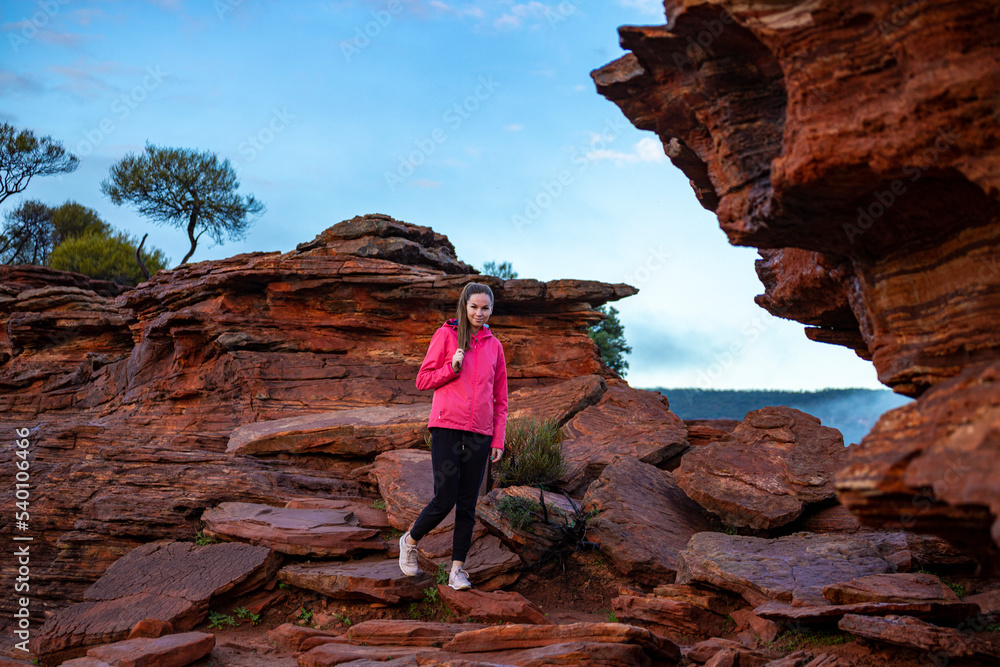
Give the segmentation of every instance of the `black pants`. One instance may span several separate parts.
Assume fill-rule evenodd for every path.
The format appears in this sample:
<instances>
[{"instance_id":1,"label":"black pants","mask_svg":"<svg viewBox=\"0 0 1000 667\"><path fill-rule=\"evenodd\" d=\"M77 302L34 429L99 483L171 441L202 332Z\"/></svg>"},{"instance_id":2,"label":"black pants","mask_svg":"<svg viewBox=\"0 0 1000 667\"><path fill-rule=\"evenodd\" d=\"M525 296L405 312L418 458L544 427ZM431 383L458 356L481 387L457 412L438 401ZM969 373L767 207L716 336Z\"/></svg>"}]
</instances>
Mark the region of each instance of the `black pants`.
<instances>
[{"instance_id":1,"label":"black pants","mask_svg":"<svg viewBox=\"0 0 1000 667\"><path fill-rule=\"evenodd\" d=\"M433 427L431 450L434 486L434 497L423 510L415 522L410 532L411 538L416 541L422 538L441 523L453 507L456 507L453 541L452 560L465 561L471 544L478 493L490 455L492 436L448 428Z\"/></svg>"}]
</instances>

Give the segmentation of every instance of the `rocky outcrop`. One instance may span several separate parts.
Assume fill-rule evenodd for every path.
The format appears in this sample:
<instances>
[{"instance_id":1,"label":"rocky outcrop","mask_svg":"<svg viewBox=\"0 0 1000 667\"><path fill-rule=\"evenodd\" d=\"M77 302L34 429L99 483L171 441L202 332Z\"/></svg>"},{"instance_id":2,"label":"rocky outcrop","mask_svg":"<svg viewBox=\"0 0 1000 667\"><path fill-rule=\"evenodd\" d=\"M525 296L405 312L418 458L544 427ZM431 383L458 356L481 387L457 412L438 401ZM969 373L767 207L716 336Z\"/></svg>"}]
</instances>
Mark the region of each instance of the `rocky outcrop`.
<instances>
[{"instance_id":1,"label":"rocky outcrop","mask_svg":"<svg viewBox=\"0 0 1000 667\"><path fill-rule=\"evenodd\" d=\"M619 458L634 458L646 463L657 465L684 452L688 447L686 429L682 420L670 410L667 398L658 392L633 389L620 381L615 381L596 404L581 411L563 426L562 431L565 438L561 444L567 468L559 482L569 493L582 493L590 483L598 477L605 468Z\"/></svg>"},{"instance_id":2,"label":"rocky outcrop","mask_svg":"<svg viewBox=\"0 0 1000 667\"><path fill-rule=\"evenodd\" d=\"M192 539L203 511L227 501L279 505L293 498L360 500L368 493L353 473L381 450L419 444L424 426L418 416L431 397L413 384L432 332L452 313L462 285L475 279L491 285L498 303L490 324L505 346L511 389L541 388L580 376L612 376L584 329L602 318L596 306L637 292L633 287L575 280L505 280L479 275L456 258L450 242L432 230L375 214L337 224L290 252L256 252L164 270L132 290L41 267L0 267L0 424L9 433L22 428L31 460L32 602L33 622L39 623L44 613L71 603L118 558L140 544L161 538ZM329 412L366 409L369 419L336 420ZM13 485L0 495L0 510L14 516ZM233 440L262 458L225 453ZM382 419L384 410L415 411L415 418ZM3 449L0 464L13 469L14 448ZM4 561L0 576L13 577L12 564ZM7 523L0 532L9 537L14 526Z\"/></svg>"},{"instance_id":3,"label":"rocky outcrop","mask_svg":"<svg viewBox=\"0 0 1000 667\"><path fill-rule=\"evenodd\" d=\"M666 0L667 26L624 26L618 30L627 55L592 73L599 92L615 103L638 128L655 132L672 162L684 172L701 204L714 212L732 244L758 247L762 257L756 268L766 290L756 301L775 315L805 323L810 339L849 347L874 364L881 381L900 393L917 397L944 381L975 382L973 367L983 368L1000 360L1000 260L1000 126L996 104L1000 80L999 13L991 0L929 4L877 0L867 3L796 1L764 4L719 0ZM997 515L998 466L976 465L975 484L948 476L950 457L989 460L995 447L982 438L977 449L956 449L943 434L948 424L963 420L973 429L989 432L996 420L989 410L1000 390L988 382L969 401L959 398L954 420L922 422L938 438L891 438L893 427L925 411L921 407L882 418L881 431L850 452L857 466L837 484L842 500L870 526L903 521L912 529L946 535L965 532L981 545ZM913 498L926 498L931 511L912 512Z\"/></svg>"},{"instance_id":4,"label":"rocky outcrop","mask_svg":"<svg viewBox=\"0 0 1000 667\"><path fill-rule=\"evenodd\" d=\"M837 624L841 630L867 638L918 650L939 660L951 658L959 659L972 658L995 661L1000 659L1000 645L986 638L973 636L958 629L938 626L907 616L872 617L853 615L847 615Z\"/></svg>"},{"instance_id":5,"label":"rocky outcrop","mask_svg":"<svg viewBox=\"0 0 1000 667\"><path fill-rule=\"evenodd\" d=\"M834 499L833 475L847 459L841 434L835 429L822 426L819 419L798 410L781 406L763 408L747 414L745 420L732 431L732 439L697 447L683 457L680 467L673 472L676 482L689 496L728 525L763 530L779 527L796 520L808 505Z\"/></svg>"}]
</instances>

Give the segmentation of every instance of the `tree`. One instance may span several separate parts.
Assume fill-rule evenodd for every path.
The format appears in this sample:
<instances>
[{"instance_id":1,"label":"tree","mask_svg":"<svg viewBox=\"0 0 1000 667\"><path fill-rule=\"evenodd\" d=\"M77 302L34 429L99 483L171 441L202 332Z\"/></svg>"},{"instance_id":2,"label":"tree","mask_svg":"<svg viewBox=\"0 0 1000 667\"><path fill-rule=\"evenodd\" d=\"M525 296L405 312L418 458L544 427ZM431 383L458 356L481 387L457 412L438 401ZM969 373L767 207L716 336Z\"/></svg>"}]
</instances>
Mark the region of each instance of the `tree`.
<instances>
[{"instance_id":1,"label":"tree","mask_svg":"<svg viewBox=\"0 0 1000 667\"><path fill-rule=\"evenodd\" d=\"M102 220L96 210L82 205L74 201L68 201L53 210L52 217L53 233L52 244L54 248L66 240L76 236L81 236L91 231L96 231L108 236L112 231L110 226Z\"/></svg>"},{"instance_id":2,"label":"tree","mask_svg":"<svg viewBox=\"0 0 1000 667\"><path fill-rule=\"evenodd\" d=\"M605 364L623 376L629 365L624 355L631 353L632 349L626 343L624 336L624 328L618 318L619 311L615 307L602 306L596 309L607 317L588 329L588 334L597 344L600 350L602 359Z\"/></svg>"},{"instance_id":3,"label":"tree","mask_svg":"<svg viewBox=\"0 0 1000 667\"><path fill-rule=\"evenodd\" d=\"M54 248L67 239L92 231L97 231L105 235L111 234L111 227L101 220L97 212L76 202L68 201L55 209L37 200L27 200L16 209L7 213L4 228L0 235L0 264L28 264L49 265L50 255Z\"/></svg>"},{"instance_id":4,"label":"tree","mask_svg":"<svg viewBox=\"0 0 1000 667\"><path fill-rule=\"evenodd\" d=\"M518 274L513 271L511 262L504 262L498 265L495 261L490 261L483 264L482 274L498 277L502 279L512 279L517 278Z\"/></svg>"},{"instance_id":5,"label":"tree","mask_svg":"<svg viewBox=\"0 0 1000 667\"><path fill-rule=\"evenodd\" d=\"M191 248L179 264L184 265L195 252L198 240L205 231L219 244L224 233L232 240L242 240L253 221L251 217L264 212L265 206L251 195L242 198L236 192L239 187L235 172L228 160L219 161L214 153L147 145L142 156L130 153L111 168L109 178L102 182L101 189L115 205L132 204L143 215L150 217L156 224L169 223L179 228L186 228Z\"/></svg>"},{"instance_id":6,"label":"tree","mask_svg":"<svg viewBox=\"0 0 1000 667\"><path fill-rule=\"evenodd\" d=\"M0 264L32 264L43 265L47 264L52 247L52 208L37 200L26 200L17 208L6 212L3 230L0 234Z\"/></svg>"},{"instance_id":7,"label":"tree","mask_svg":"<svg viewBox=\"0 0 1000 667\"><path fill-rule=\"evenodd\" d=\"M51 257L51 265L54 269L77 272L96 278L134 286L147 279L136 260L137 242L126 234L115 231L107 234L95 228L82 235L72 237L59 244L53 251ZM168 259L161 250L142 251L143 262L152 274L167 267Z\"/></svg>"},{"instance_id":8,"label":"tree","mask_svg":"<svg viewBox=\"0 0 1000 667\"><path fill-rule=\"evenodd\" d=\"M1 123L0 128L0 185L3 189L0 193L0 204L12 195L23 191L34 176L42 176L73 172L78 167L79 159L64 149L62 145L48 136L37 138L31 130L24 129L19 130L8 123Z\"/></svg>"}]
</instances>

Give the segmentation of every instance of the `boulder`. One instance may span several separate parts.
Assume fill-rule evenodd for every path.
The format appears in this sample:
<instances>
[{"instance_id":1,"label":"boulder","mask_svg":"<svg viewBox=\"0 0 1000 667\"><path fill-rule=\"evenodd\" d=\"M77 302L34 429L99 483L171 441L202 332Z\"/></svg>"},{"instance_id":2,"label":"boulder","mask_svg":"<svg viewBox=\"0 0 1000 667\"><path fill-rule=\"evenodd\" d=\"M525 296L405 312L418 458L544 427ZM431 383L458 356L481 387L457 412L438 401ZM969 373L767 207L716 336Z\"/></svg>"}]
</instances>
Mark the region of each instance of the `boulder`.
<instances>
[{"instance_id":1,"label":"boulder","mask_svg":"<svg viewBox=\"0 0 1000 667\"><path fill-rule=\"evenodd\" d=\"M340 633L320 629L301 626L293 623L284 623L265 633L268 639L276 644L298 651L303 641L312 637L323 637L330 638L342 636Z\"/></svg>"},{"instance_id":2,"label":"boulder","mask_svg":"<svg viewBox=\"0 0 1000 667\"><path fill-rule=\"evenodd\" d=\"M681 453L688 448L687 431L682 420L670 411L666 397L658 392L633 389L620 382L609 387L597 404L584 409L563 426L562 431L565 438L561 444L566 465L566 471L560 480L560 485L570 493L581 492L609 465L619 458L630 457L655 465Z\"/></svg>"},{"instance_id":3,"label":"boulder","mask_svg":"<svg viewBox=\"0 0 1000 667\"><path fill-rule=\"evenodd\" d=\"M127 637L127 639L144 638L155 638L174 633L174 627L169 623L158 619L148 618L140 621L134 626Z\"/></svg>"},{"instance_id":4,"label":"boulder","mask_svg":"<svg viewBox=\"0 0 1000 667\"><path fill-rule=\"evenodd\" d=\"M446 585L441 584L437 587L441 599L457 616L476 619L488 623L551 624L552 623L537 606L520 594L512 591L494 591L490 592L474 589L463 591L457 591Z\"/></svg>"},{"instance_id":5,"label":"boulder","mask_svg":"<svg viewBox=\"0 0 1000 667\"><path fill-rule=\"evenodd\" d=\"M818 419L798 410L781 406L764 408L748 413L744 421L732 431L733 440L716 442L699 447L685 455L674 475L677 484L693 499L728 525L763 530L779 527L797 519L808 505L830 500L834 497L833 475L846 461L843 440L838 430L822 426Z\"/></svg>"},{"instance_id":6,"label":"boulder","mask_svg":"<svg viewBox=\"0 0 1000 667\"><path fill-rule=\"evenodd\" d=\"M489 667L517 665L539 666L550 665L581 667L652 667L652 665L670 665L674 662L661 659L654 662L641 646L633 644L580 641L569 641L542 645L537 647L511 650L478 652L473 654L460 654L463 659L445 663L439 662L426 662L422 664L437 666L447 664L456 667ZM466 660L472 657L476 662Z\"/></svg>"},{"instance_id":7,"label":"boulder","mask_svg":"<svg viewBox=\"0 0 1000 667\"><path fill-rule=\"evenodd\" d=\"M617 618L627 621L637 620L657 625L659 630L665 630L703 635L721 635L727 631L729 624L727 615L718 613L707 608L687 601L652 595L641 596L633 595L621 595L612 600L612 607Z\"/></svg>"},{"instance_id":8,"label":"boulder","mask_svg":"<svg viewBox=\"0 0 1000 667\"><path fill-rule=\"evenodd\" d=\"M170 623L175 630L182 632L192 629L205 618L211 603L250 592L275 575L281 557L268 548L236 543L211 544L199 547L189 542L157 542L138 547L117 561L84 593L87 601L66 607L49 618L40 628L34 644L35 652L41 656L58 655L75 648L125 639L138 622L153 619Z\"/></svg>"},{"instance_id":9,"label":"boulder","mask_svg":"<svg viewBox=\"0 0 1000 667\"><path fill-rule=\"evenodd\" d=\"M423 646L363 646L332 642L317 646L297 656L298 667L328 667L358 660L367 659L377 661L379 665L384 665L390 659L422 654L432 658L442 655L441 650ZM403 664L418 664L415 662Z\"/></svg>"},{"instance_id":10,"label":"boulder","mask_svg":"<svg viewBox=\"0 0 1000 667\"><path fill-rule=\"evenodd\" d=\"M602 551L620 571L637 580L653 585L672 581L677 568L677 555L687 544L693 535L712 528L707 514L678 487L672 474L633 458L624 457L609 465L589 488L583 502L583 511L598 513L588 524L587 538L600 545Z\"/></svg>"},{"instance_id":11,"label":"boulder","mask_svg":"<svg viewBox=\"0 0 1000 667\"><path fill-rule=\"evenodd\" d=\"M348 557L364 551L384 551L386 546L380 535L380 529L362 527L355 516L348 510L330 509L291 509L251 503L228 502L204 511L201 518L205 525L203 532L207 536L264 546L285 554L318 557Z\"/></svg>"},{"instance_id":12,"label":"boulder","mask_svg":"<svg viewBox=\"0 0 1000 667\"><path fill-rule=\"evenodd\" d=\"M607 389L607 383L600 375L593 374L572 378L559 383L541 387L526 387L510 392L508 396L508 420L529 419L540 421L554 420L558 426L562 426L571 418L582 410L598 402Z\"/></svg>"},{"instance_id":13,"label":"boulder","mask_svg":"<svg viewBox=\"0 0 1000 667\"><path fill-rule=\"evenodd\" d=\"M1000 646L994 641L952 628L939 627L912 617L891 615L883 617L874 617L848 614L837 623L840 630L863 637L913 649L940 657L955 658L971 658L1000 660Z\"/></svg>"},{"instance_id":14,"label":"boulder","mask_svg":"<svg viewBox=\"0 0 1000 667\"><path fill-rule=\"evenodd\" d=\"M414 447L424 441L430 409L430 403L373 406L319 413L243 424L234 429L228 443L226 452L231 454L260 455L283 453L313 453L320 452L349 457L370 457L385 451Z\"/></svg>"},{"instance_id":15,"label":"boulder","mask_svg":"<svg viewBox=\"0 0 1000 667\"><path fill-rule=\"evenodd\" d=\"M751 605L758 606L772 600L808 605L822 605L827 603L822 594L823 587L867 575L891 572L909 564L909 556L904 537L894 534L840 535L824 535L800 533L773 539L739 536L710 532L695 534L678 558L677 582L684 584L700 582L742 595Z\"/></svg>"},{"instance_id":16,"label":"boulder","mask_svg":"<svg viewBox=\"0 0 1000 667\"><path fill-rule=\"evenodd\" d=\"M343 562L307 563L287 565L278 572L279 578L288 584L315 591L335 599L346 600L361 600L389 604L422 599L426 588L432 584L432 579L424 573L409 578L400 571L398 560L371 556L362 559Z\"/></svg>"},{"instance_id":17,"label":"boulder","mask_svg":"<svg viewBox=\"0 0 1000 667\"><path fill-rule=\"evenodd\" d=\"M722 441L728 441L732 439L732 432L742 421L729 419L694 419L683 421L688 432L687 440L690 446L695 447Z\"/></svg>"},{"instance_id":18,"label":"boulder","mask_svg":"<svg viewBox=\"0 0 1000 667\"><path fill-rule=\"evenodd\" d=\"M891 615L905 615L919 618L937 623L956 625L980 613L980 609L976 604L959 601L950 602L938 601L914 601L900 602L859 602L839 604L796 605L785 602L771 601L755 608L753 612L762 618L787 624L814 625L833 624L846 615L884 616Z\"/></svg>"},{"instance_id":19,"label":"boulder","mask_svg":"<svg viewBox=\"0 0 1000 667\"><path fill-rule=\"evenodd\" d=\"M861 602L959 602L958 595L935 575L924 573L889 573L869 575L825 586L822 590L823 596L833 604L851 604Z\"/></svg>"},{"instance_id":20,"label":"boulder","mask_svg":"<svg viewBox=\"0 0 1000 667\"><path fill-rule=\"evenodd\" d=\"M215 635L211 633L195 632L167 635L157 638L137 638L94 647L87 651L87 656L107 663L114 666L127 667L183 667L209 654L215 646Z\"/></svg>"},{"instance_id":21,"label":"boulder","mask_svg":"<svg viewBox=\"0 0 1000 667\"><path fill-rule=\"evenodd\" d=\"M494 489L480 498L476 508L477 517L499 535L504 544L518 555L525 564L533 564L546 557L551 557L555 551L565 544L566 536L561 527L580 524L582 516L579 503L560 494L542 491L538 488L523 486L513 486ZM523 511L531 511L527 525L520 526L512 520L511 507L513 503L522 503ZM548 521L544 520L547 513Z\"/></svg>"},{"instance_id":22,"label":"boulder","mask_svg":"<svg viewBox=\"0 0 1000 667\"><path fill-rule=\"evenodd\" d=\"M371 474L377 481L380 494L385 500L388 520L392 527L402 531L407 531L423 509L434 498L433 471L430 451L422 450L395 450L380 454L375 459ZM452 531L454 527L454 508L432 532L430 534Z\"/></svg>"}]
</instances>

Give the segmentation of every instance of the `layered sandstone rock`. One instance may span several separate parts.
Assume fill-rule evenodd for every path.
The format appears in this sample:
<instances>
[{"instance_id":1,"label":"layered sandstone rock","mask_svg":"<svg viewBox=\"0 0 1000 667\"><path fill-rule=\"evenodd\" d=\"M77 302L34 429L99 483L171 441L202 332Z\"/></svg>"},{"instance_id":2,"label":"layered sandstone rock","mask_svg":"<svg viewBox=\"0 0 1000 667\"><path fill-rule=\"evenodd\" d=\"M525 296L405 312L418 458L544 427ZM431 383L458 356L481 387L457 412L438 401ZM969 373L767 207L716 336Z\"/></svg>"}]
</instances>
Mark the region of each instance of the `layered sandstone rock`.
<instances>
[{"instance_id":1,"label":"layered sandstone rock","mask_svg":"<svg viewBox=\"0 0 1000 667\"><path fill-rule=\"evenodd\" d=\"M825 2L744 3L731 0L666 0L667 26L620 27L621 43L631 53L592 73L600 93L615 103L638 128L656 132L672 162L686 174L699 201L716 214L731 243L759 247L758 273L766 288L758 303L776 315L805 323L810 339L849 347L874 363L880 380L902 394L918 396L937 384L961 376L974 365L995 363L1000 354L1000 118L997 101L1000 88L1000 17L992 0L959 3ZM955 392L955 416L921 419L926 431L915 439L892 437L891 430L929 410L920 406L885 417L874 435L851 452L856 465L838 484L842 500L869 525L904 521L910 529L953 535L964 532L981 543L997 513L998 466L985 464L995 447L981 437L976 449L962 448L945 434L945 421L988 433L995 421L991 411L1000 391L994 383L982 383L967 400ZM944 462L958 458L976 460L975 472L957 480ZM914 498L925 499L930 511L912 511Z\"/></svg>"},{"instance_id":2,"label":"layered sandstone rock","mask_svg":"<svg viewBox=\"0 0 1000 667\"><path fill-rule=\"evenodd\" d=\"M822 426L819 419L793 408L780 406L764 408L748 413L745 420L732 431L732 440L715 442L696 448L682 458L680 467L673 472L676 482L689 496L730 526L747 527L757 530L776 528L794 521L808 505L834 499L833 475L845 463L846 453L841 434L835 429Z\"/></svg>"},{"instance_id":3,"label":"layered sandstone rock","mask_svg":"<svg viewBox=\"0 0 1000 667\"><path fill-rule=\"evenodd\" d=\"M402 415L385 423L309 423L308 417L342 410L410 406L419 413L431 393L417 391L413 381L432 334L451 313L463 284L477 280L490 284L498 301L490 324L505 348L511 388L544 387L580 376L611 376L584 328L602 319L595 307L637 292L633 287L575 280L505 280L479 275L457 259L448 239L430 229L374 215L339 223L290 252L253 252L164 271L132 290L41 267L0 267L0 425L9 433L25 428L31 456L32 614L38 624L44 612L72 603L112 562L138 545L160 538L193 539L202 511L227 501L277 505L306 497L371 502L353 473L380 450L418 443L423 425ZM240 426L237 439L262 458L224 453L231 437ZM306 422L255 430L247 424L304 417ZM13 517L13 485L4 490L0 510ZM0 463L13 470L14 448L3 448ZM12 563L4 561L0 575L13 577ZM7 524L0 531L9 537L14 526Z\"/></svg>"}]
</instances>

